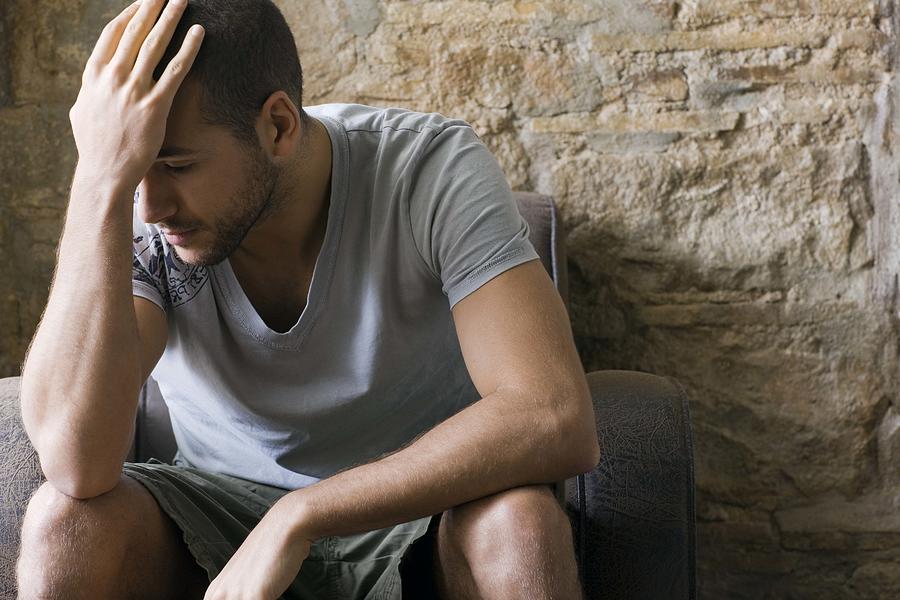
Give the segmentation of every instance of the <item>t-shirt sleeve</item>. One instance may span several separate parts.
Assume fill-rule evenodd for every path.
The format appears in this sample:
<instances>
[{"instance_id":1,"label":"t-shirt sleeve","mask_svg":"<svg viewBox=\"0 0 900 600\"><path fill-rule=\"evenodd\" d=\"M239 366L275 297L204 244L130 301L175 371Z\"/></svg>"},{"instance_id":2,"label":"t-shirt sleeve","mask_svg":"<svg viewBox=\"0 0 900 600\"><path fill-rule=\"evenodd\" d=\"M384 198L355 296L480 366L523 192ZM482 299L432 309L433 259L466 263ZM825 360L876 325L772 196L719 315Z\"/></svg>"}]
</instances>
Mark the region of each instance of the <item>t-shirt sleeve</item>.
<instances>
[{"instance_id":1,"label":"t-shirt sleeve","mask_svg":"<svg viewBox=\"0 0 900 600\"><path fill-rule=\"evenodd\" d=\"M529 226L519 212L506 178L497 160L468 125L451 125L440 131L427 146L419 162L409 197L410 222L416 247L429 270L440 279L451 308L458 302L504 271L539 257L529 240Z\"/></svg>"},{"instance_id":2,"label":"t-shirt sleeve","mask_svg":"<svg viewBox=\"0 0 900 600\"><path fill-rule=\"evenodd\" d=\"M133 295L145 298L153 302L165 312L168 296L165 272L165 261L163 248L160 238L161 234L144 224L137 215L136 205L133 212L133 270L132 279Z\"/></svg>"}]
</instances>

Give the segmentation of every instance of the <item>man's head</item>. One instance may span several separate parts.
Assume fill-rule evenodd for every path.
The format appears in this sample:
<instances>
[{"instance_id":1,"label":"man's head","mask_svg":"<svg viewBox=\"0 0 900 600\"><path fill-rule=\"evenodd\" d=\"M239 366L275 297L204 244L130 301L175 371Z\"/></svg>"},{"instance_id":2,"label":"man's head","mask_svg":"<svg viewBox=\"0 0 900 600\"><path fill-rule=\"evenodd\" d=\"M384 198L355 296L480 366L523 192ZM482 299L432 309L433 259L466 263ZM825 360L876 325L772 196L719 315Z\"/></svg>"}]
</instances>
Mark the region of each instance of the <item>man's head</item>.
<instances>
[{"instance_id":1,"label":"man's head","mask_svg":"<svg viewBox=\"0 0 900 600\"><path fill-rule=\"evenodd\" d=\"M199 265L218 264L233 253L255 225L269 219L298 194L291 187L296 177L295 159L303 155L309 125L314 121L302 110L302 73L293 36L279 9L269 0L191 0L154 75L155 80L178 51L189 27L197 22L205 28L203 43L186 78L175 97L167 122L166 139L158 160L143 179L141 187L141 218L173 233L196 229L185 243L173 245L182 261Z\"/></svg>"},{"instance_id":2,"label":"man's head","mask_svg":"<svg viewBox=\"0 0 900 600\"><path fill-rule=\"evenodd\" d=\"M153 75L155 81L180 48L188 30L194 24L201 24L205 30L204 40L187 78L199 84L202 117L206 123L226 127L240 142L256 147L255 120L265 100L275 91L283 90L295 104L304 120L309 119L302 107L303 76L293 35L280 10L269 0L190 0L171 40Z\"/></svg>"}]
</instances>

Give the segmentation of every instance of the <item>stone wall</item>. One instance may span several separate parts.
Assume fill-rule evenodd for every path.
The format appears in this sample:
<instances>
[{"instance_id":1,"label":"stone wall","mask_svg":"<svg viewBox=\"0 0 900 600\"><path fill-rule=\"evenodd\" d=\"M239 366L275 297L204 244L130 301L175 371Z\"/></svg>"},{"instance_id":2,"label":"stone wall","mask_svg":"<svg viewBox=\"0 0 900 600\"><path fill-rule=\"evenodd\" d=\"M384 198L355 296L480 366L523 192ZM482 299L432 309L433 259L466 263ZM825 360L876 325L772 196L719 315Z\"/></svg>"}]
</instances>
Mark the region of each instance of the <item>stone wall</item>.
<instances>
[{"instance_id":1,"label":"stone wall","mask_svg":"<svg viewBox=\"0 0 900 600\"><path fill-rule=\"evenodd\" d=\"M894 490L900 481L900 377L898 373L897 270L900 263L897 160L896 11L893 0L586 0L518 1L280 0L280 5L294 28L307 80L307 103L356 102L440 112L469 120L499 157L513 186L554 195L567 227L573 328L586 367L638 369L678 377L692 395L697 475L701 595L705 598L878 598L900 594L900 511ZM0 373L15 374L45 303L71 172L76 158L66 115L77 94L81 68L101 27L119 8L113 1L9 2L11 60L0 65Z\"/></svg>"}]
</instances>

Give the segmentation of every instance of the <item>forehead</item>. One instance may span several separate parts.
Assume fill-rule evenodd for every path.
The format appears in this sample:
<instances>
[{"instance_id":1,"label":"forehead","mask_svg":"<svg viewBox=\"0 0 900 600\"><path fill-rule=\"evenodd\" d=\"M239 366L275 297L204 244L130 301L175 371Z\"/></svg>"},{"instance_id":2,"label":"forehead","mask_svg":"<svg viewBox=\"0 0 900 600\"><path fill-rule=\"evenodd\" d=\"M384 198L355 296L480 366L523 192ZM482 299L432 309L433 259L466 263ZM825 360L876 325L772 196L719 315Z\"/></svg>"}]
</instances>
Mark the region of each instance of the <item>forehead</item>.
<instances>
[{"instance_id":1,"label":"forehead","mask_svg":"<svg viewBox=\"0 0 900 600\"><path fill-rule=\"evenodd\" d=\"M224 148L234 143L227 131L222 127L203 123L200 107L200 85L191 79L186 79L176 94L167 118L165 139L159 158L169 156L212 151L215 148Z\"/></svg>"}]
</instances>

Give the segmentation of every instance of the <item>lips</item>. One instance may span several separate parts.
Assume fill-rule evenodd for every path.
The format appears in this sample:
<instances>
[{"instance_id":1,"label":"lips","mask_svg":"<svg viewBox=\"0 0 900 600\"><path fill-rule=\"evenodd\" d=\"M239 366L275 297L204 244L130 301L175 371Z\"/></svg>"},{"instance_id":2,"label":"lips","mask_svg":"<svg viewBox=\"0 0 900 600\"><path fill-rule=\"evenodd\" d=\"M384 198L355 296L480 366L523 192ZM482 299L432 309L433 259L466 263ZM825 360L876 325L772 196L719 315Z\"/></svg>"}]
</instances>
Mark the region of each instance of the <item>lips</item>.
<instances>
[{"instance_id":1,"label":"lips","mask_svg":"<svg viewBox=\"0 0 900 600\"><path fill-rule=\"evenodd\" d=\"M184 245L196 229L190 230L185 230L178 232L174 232L163 230L163 234L165 235L167 240L171 243L175 245Z\"/></svg>"}]
</instances>

